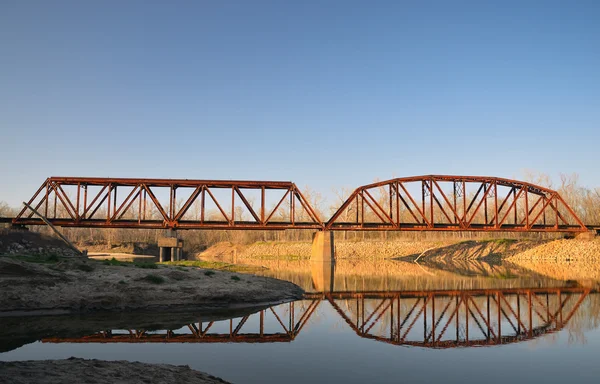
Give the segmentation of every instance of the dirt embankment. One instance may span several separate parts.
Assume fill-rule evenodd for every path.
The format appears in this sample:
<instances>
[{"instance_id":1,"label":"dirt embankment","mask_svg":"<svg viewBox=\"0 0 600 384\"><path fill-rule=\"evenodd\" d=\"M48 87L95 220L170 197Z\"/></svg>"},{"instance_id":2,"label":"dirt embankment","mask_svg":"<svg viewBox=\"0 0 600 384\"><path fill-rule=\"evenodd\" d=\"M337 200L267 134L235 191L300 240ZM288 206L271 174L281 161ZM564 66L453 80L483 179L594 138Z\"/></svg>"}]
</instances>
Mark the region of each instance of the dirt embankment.
<instances>
[{"instance_id":1,"label":"dirt embankment","mask_svg":"<svg viewBox=\"0 0 600 384\"><path fill-rule=\"evenodd\" d=\"M535 248L522 252L511 257L510 260L587 260L596 261L600 260L600 237L593 240L563 239L545 243Z\"/></svg>"},{"instance_id":2,"label":"dirt embankment","mask_svg":"<svg viewBox=\"0 0 600 384\"><path fill-rule=\"evenodd\" d=\"M110 311L195 309L254 306L258 304L283 302L300 298L304 292L292 283L268 278L221 271L215 271L192 267L173 267L148 263L136 264L95 261L80 257L67 257L67 245L56 245L59 252L47 253L42 245L45 240L37 234L22 232L22 237L14 233L0 239L3 244L10 243L10 249L15 249L14 243L24 244L18 253L0 256L0 315L59 313L77 313L103 310Z\"/></svg>"},{"instance_id":3,"label":"dirt embankment","mask_svg":"<svg viewBox=\"0 0 600 384\"><path fill-rule=\"evenodd\" d=\"M466 241L446 246L425 251L423 254L415 255L421 260L426 259L430 260L434 259L457 260L474 260L494 258L501 259L520 253L545 243L545 240L512 240L502 239L500 240L472 241Z\"/></svg>"},{"instance_id":4,"label":"dirt embankment","mask_svg":"<svg viewBox=\"0 0 600 384\"><path fill-rule=\"evenodd\" d=\"M512 256L508 259L510 262L531 270L543 275L562 280L575 280L580 281L585 280L598 282L600 279L600 237L590 241L584 241L575 239L567 240L559 240L547 243Z\"/></svg>"},{"instance_id":5,"label":"dirt embankment","mask_svg":"<svg viewBox=\"0 0 600 384\"><path fill-rule=\"evenodd\" d=\"M75 251L69 247L60 239L34 232L19 230L0 229L0 255L30 255L45 256L68 257L78 255Z\"/></svg>"},{"instance_id":6,"label":"dirt embankment","mask_svg":"<svg viewBox=\"0 0 600 384\"><path fill-rule=\"evenodd\" d=\"M395 241L363 241L359 242L349 241L335 241L336 258L351 258L374 259L401 257L423 252L425 249L443 247L455 242L453 241L421 241L397 240ZM199 259L230 260L234 257L241 260L254 258L292 256L310 259L312 243L308 242L258 242L247 246L236 245L229 243L220 243L195 256Z\"/></svg>"},{"instance_id":7,"label":"dirt embankment","mask_svg":"<svg viewBox=\"0 0 600 384\"><path fill-rule=\"evenodd\" d=\"M193 370L188 366L177 366L165 364L149 364L137 362L117 361L90 360L75 358L70 358L63 360L23 361L13 362L0 362L0 383L23 384L43 383L54 384L86 382L87 383L126 383L130 384L157 383L178 383L195 384L228 383L221 379L199 371Z\"/></svg>"}]
</instances>

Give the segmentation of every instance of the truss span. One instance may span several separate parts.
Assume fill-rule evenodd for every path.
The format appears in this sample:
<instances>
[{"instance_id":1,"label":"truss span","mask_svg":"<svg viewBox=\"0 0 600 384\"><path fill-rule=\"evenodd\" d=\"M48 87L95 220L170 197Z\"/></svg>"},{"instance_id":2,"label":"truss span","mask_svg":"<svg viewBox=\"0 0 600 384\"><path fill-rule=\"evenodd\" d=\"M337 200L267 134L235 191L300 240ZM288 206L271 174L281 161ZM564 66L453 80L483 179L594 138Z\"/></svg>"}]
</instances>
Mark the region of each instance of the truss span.
<instances>
[{"instance_id":1,"label":"truss span","mask_svg":"<svg viewBox=\"0 0 600 384\"><path fill-rule=\"evenodd\" d=\"M433 231L525 231L576 232L587 231L586 227L573 210L556 191L529 183L507 179L491 177L428 175L393 179L362 186L356 189L334 214L326 224L328 230L398 230L413 231L420 230Z\"/></svg>"},{"instance_id":2,"label":"truss span","mask_svg":"<svg viewBox=\"0 0 600 384\"><path fill-rule=\"evenodd\" d=\"M556 191L526 182L492 177L430 175L392 179L363 186L356 189L327 222L322 221L317 212L293 182L275 181L247 181L162 179L49 177L27 203L56 226L74 227L180 229L236 229L253 230L276 229L419 231L509 231L582 232L588 230L573 210ZM40 225L44 222L25 207L11 222L17 225Z\"/></svg>"},{"instance_id":3,"label":"truss span","mask_svg":"<svg viewBox=\"0 0 600 384\"><path fill-rule=\"evenodd\" d=\"M54 225L68 227L205 229L322 229L324 225L318 215L294 183L273 181L235 181L213 180L100 178L50 177L41 186L27 204L47 218ZM44 222L25 207L12 222L19 225L38 225Z\"/></svg>"}]
</instances>

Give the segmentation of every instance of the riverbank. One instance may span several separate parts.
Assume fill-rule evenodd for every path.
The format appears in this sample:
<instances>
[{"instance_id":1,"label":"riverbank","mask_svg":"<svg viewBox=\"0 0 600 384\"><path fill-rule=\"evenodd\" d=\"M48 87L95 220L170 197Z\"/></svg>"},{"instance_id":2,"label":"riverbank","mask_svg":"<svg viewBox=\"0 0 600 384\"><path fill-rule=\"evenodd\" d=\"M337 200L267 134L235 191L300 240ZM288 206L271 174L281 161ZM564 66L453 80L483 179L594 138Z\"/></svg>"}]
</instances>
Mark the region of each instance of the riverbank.
<instances>
[{"instance_id":1,"label":"riverbank","mask_svg":"<svg viewBox=\"0 0 600 384\"><path fill-rule=\"evenodd\" d=\"M259 242L248 245L240 245L224 242L216 244L204 251L192 256L197 259L221 260L231 262L236 262L244 259L292 257L303 259L309 259L311 255L312 242ZM335 240L336 259L345 258L380 259L402 257L420 253L428 249L441 248L456 243L456 241L432 241L428 240L422 241L403 240L383 241L345 241Z\"/></svg>"},{"instance_id":2,"label":"riverbank","mask_svg":"<svg viewBox=\"0 0 600 384\"><path fill-rule=\"evenodd\" d=\"M149 364L140 362L91 360L76 358L70 358L63 360L19 361L15 362L0 362L0 383L23 384L43 383L54 384L86 382L87 383L125 383L129 384L164 383L207 384L228 382L206 373L194 370L187 366L179 366L164 364Z\"/></svg>"},{"instance_id":3,"label":"riverbank","mask_svg":"<svg viewBox=\"0 0 600 384\"><path fill-rule=\"evenodd\" d=\"M400 259L419 260L439 258L457 260L508 259L517 256L521 259L530 259L534 254L536 258L545 257L567 257L574 254L581 259L600 258L600 237L593 240L565 239L548 239L544 240L536 239L499 239L456 241L411 241L397 240L385 242L381 241L335 241L336 260L347 259L352 260L356 259L365 260ZM255 260L310 260L311 242L259 242L248 245L240 245L224 242L215 245L202 252L192 255L196 260L214 260L232 263L246 263L256 265Z\"/></svg>"},{"instance_id":4,"label":"riverbank","mask_svg":"<svg viewBox=\"0 0 600 384\"><path fill-rule=\"evenodd\" d=\"M112 260L97 261L74 255L73 251L64 245L34 233L0 233L0 242L6 253L0 255L0 316L82 313L98 311L147 311L200 310L229 307L234 308L253 307L261 304L286 302L300 298L304 291L290 282L251 275L194 267L158 265L153 263L125 263ZM53 249L50 253L44 246L46 241L52 241Z\"/></svg>"},{"instance_id":5,"label":"riverbank","mask_svg":"<svg viewBox=\"0 0 600 384\"><path fill-rule=\"evenodd\" d=\"M586 241L580 240L559 240L547 243L512 256L508 258L510 262L533 271L542 275L561 280L567 280L588 281L588 284L595 285L600 279L600 237L595 239Z\"/></svg>"},{"instance_id":6,"label":"riverbank","mask_svg":"<svg viewBox=\"0 0 600 384\"><path fill-rule=\"evenodd\" d=\"M152 264L135 264L94 261L85 259L37 258L26 258L0 257L0 315L22 314L73 313L96 311L117 311L199 309L253 306L263 303L278 303L300 298L303 292L300 288L288 282L250 275L188 267L174 267Z\"/></svg>"}]
</instances>

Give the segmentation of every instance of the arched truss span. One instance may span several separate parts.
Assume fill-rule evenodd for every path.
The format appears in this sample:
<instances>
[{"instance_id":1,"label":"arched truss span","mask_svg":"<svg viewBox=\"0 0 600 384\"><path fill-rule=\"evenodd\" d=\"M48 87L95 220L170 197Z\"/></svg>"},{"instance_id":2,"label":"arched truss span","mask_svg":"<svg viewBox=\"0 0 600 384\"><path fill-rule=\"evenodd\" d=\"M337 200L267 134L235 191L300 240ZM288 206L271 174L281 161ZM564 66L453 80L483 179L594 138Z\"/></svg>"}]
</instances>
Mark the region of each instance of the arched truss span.
<instances>
[{"instance_id":1,"label":"arched truss span","mask_svg":"<svg viewBox=\"0 0 600 384\"><path fill-rule=\"evenodd\" d=\"M556 191L526 182L492 177L428 175L393 179L362 186L356 189L335 213L325 226L327 230L407 230L464 231L525 231L574 232L587 231L586 227L571 208Z\"/></svg>"}]
</instances>

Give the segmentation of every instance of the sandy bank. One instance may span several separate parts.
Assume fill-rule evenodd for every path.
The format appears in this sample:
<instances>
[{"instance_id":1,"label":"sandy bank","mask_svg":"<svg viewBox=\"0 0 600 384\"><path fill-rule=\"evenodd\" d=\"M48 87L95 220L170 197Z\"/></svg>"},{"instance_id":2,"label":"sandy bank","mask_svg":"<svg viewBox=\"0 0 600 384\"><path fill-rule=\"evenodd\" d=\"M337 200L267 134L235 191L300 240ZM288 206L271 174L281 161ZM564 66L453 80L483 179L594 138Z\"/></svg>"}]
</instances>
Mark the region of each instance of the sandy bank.
<instances>
[{"instance_id":1,"label":"sandy bank","mask_svg":"<svg viewBox=\"0 0 600 384\"><path fill-rule=\"evenodd\" d=\"M569 240L558 240L543 244L539 246L515 255L509 258L510 262L531 270L543 275L562 280L576 280L581 282L587 280L584 284L589 284L600 281L600 237L590 241L585 241L573 239Z\"/></svg>"},{"instance_id":2,"label":"sandy bank","mask_svg":"<svg viewBox=\"0 0 600 384\"><path fill-rule=\"evenodd\" d=\"M300 298L303 292L300 288L288 282L267 278L221 271L212 271L196 268L170 267L152 264L134 265L112 265L111 263L84 259L59 259L55 262L35 263L7 257L0 257L0 315L12 314L73 313L103 310L110 311L194 309L254 306L261 303L283 302Z\"/></svg>"},{"instance_id":3,"label":"sandy bank","mask_svg":"<svg viewBox=\"0 0 600 384\"><path fill-rule=\"evenodd\" d=\"M0 383L22 384L37 383L50 383L54 384L86 382L87 383L125 383L129 384L146 383L184 383L189 384L228 383L221 379L202 372L193 370L188 366L177 366L165 364L149 364L137 362L117 361L90 360L74 358L63 360L20 361L16 362L0 362Z\"/></svg>"},{"instance_id":4,"label":"sandy bank","mask_svg":"<svg viewBox=\"0 0 600 384\"><path fill-rule=\"evenodd\" d=\"M192 267L177 267L144 263L126 263L90 260L79 256L75 257L74 252L63 243L53 238L28 231L1 231L0 236L0 316L7 316L72 313L83 313L96 311L181 310L198 310L231 307L239 308L252 307L267 303L278 303L300 298L303 291L292 283L268 278L222 271L215 271Z\"/></svg>"},{"instance_id":5,"label":"sandy bank","mask_svg":"<svg viewBox=\"0 0 600 384\"><path fill-rule=\"evenodd\" d=\"M593 240L562 239L549 242L523 252L514 255L509 259L513 261L520 260L570 260L585 260L596 261L600 260L600 238L598 237Z\"/></svg>"},{"instance_id":6,"label":"sandy bank","mask_svg":"<svg viewBox=\"0 0 600 384\"><path fill-rule=\"evenodd\" d=\"M402 257L420 253L428 249L443 247L455 243L455 241L415 241L405 240L383 241L345 241L336 239L335 243L336 255L337 259L346 258L379 259L385 258ZM258 242L247 246L236 245L229 243L219 243L196 255L196 259L209 259L231 261L234 257L238 260L266 257L273 257L292 256L310 259L312 243L308 242Z\"/></svg>"}]
</instances>

